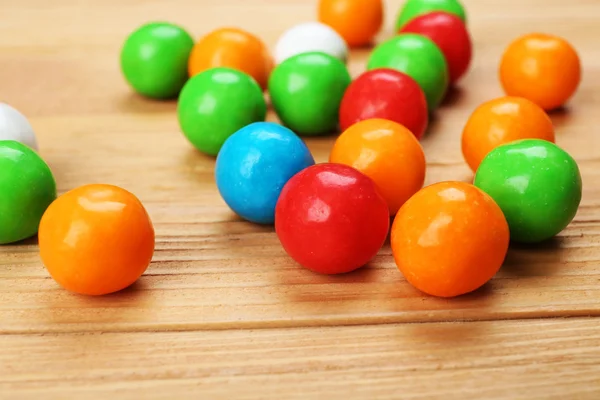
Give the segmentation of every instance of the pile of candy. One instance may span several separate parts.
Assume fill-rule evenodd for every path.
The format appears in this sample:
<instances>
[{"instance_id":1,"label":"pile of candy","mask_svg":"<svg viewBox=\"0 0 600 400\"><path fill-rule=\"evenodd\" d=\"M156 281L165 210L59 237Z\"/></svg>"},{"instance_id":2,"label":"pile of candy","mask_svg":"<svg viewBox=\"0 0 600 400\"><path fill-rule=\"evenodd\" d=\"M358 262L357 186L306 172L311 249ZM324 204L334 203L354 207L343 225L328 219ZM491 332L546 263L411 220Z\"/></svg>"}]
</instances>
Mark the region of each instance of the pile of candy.
<instances>
[{"instance_id":1,"label":"pile of candy","mask_svg":"<svg viewBox=\"0 0 600 400\"><path fill-rule=\"evenodd\" d=\"M149 23L132 32L122 48L121 65L124 78L137 93L156 99L178 98L177 117L183 134L198 151L216 157L215 180L224 202L240 217L252 223L273 225L284 250L302 267L324 274L346 273L366 265L380 251L389 233L394 261L409 283L433 296L451 297L477 290L494 276L504 261L510 241L536 243L557 235L573 220L582 199L582 181L576 161L555 143L554 127L547 112L562 106L573 96L580 82L581 68L577 53L566 40L547 34L530 34L513 41L502 56L498 75L506 95L480 105L467 120L462 136L462 154L475 175L473 182L442 181L425 187L426 159L420 141L427 130L430 119L449 91L469 70L473 50L465 11L458 0L406 0L397 17L394 36L376 45L367 60L365 72L353 79L346 66L351 48L372 44L383 26L384 8L381 0L319 0L318 21L298 24L282 34L271 53L259 37L238 28L220 28L195 41L182 27L169 23ZM68 290L89 294L111 293L130 284L144 272L152 257L154 234L148 215L132 194L112 186L89 186L73 190L55 200L56 190L51 173L34 151L14 142L0 142L0 185L12 185L27 193L14 197L0 196L0 242L9 243L35 234L38 221L41 257L53 277ZM316 163L302 137L339 133L326 163ZM32 134L13 133L0 125L0 136L32 144ZM266 122L268 99L280 123ZM24 119L18 115L23 132L31 132ZM7 122L16 111L4 111ZM95 262L82 264L92 253ZM18 186L37 188L38 194ZM20 183L12 183L18 173Z\"/></svg>"}]
</instances>

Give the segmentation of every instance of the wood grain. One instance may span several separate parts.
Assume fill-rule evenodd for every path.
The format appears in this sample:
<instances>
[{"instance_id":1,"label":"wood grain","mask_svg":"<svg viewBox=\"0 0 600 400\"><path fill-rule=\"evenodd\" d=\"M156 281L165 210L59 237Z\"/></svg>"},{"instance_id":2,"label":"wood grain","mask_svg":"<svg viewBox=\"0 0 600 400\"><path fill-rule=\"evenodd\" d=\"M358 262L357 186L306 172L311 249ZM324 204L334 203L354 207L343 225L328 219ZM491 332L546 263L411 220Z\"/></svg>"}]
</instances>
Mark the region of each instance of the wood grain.
<instances>
[{"instance_id":1,"label":"wood grain","mask_svg":"<svg viewBox=\"0 0 600 400\"><path fill-rule=\"evenodd\" d=\"M134 192L145 203L157 230L157 244L153 263L137 284L119 294L92 299L67 293L50 279L39 259L35 239L0 248L0 398L47 395L55 398L123 396L136 399L140 392L155 398L203 393L208 398L465 398L599 398L599 319L600 311L600 136L595 133L600 105L600 49L597 44L600 1L590 0L506 0L502 2L464 0L475 48L472 69L435 115L423 143L428 163L427 182L472 179L460 152L460 133L469 115L480 102L502 95L496 69L503 49L515 36L532 31L550 32L568 38L580 52L584 68L582 85L568 107L552 114L559 144L578 160L585 185L582 204L574 222L555 239L538 246L512 246L502 271L481 291L448 301L422 295L408 284L395 267L388 244L367 268L342 276L325 278L300 268L284 254L272 228L249 224L234 216L219 197L213 179L214 159L197 153L179 131L173 102L154 102L132 94L120 75L117 56L124 38L135 27L150 20L169 20L183 25L196 37L222 25L239 26L259 34L272 48L279 34L293 24L314 19L315 0L130 0L126 2L114 0L23 0L0 3L0 101L9 102L28 116L37 133L42 154L54 171L60 194L79 185L96 182L116 184ZM306 139L317 161L326 161L334 137ZM349 67L354 76L363 71L369 48L352 52ZM386 29L377 40L388 38L400 1L386 1Z\"/></svg>"}]
</instances>

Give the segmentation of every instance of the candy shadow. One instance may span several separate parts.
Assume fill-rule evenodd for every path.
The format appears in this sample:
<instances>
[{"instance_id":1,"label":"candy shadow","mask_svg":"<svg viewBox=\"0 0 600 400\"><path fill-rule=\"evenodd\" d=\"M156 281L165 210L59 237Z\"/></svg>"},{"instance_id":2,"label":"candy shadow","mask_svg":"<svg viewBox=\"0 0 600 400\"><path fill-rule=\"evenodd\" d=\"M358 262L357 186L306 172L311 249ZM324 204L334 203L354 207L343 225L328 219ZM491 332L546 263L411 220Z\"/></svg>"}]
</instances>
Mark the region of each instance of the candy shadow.
<instances>
[{"instance_id":1,"label":"candy shadow","mask_svg":"<svg viewBox=\"0 0 600 400\"><path fill-rule=\"evenodd\" d=\"M568 125L573 116L572 112L567 106L562 106L556 109L548 111L547 113L551 119L554 126L559 127L566 125Z\"/></svg>"},{"instance_id":2,"label":"candy shadow","mask_svg":"<svg viewBox=\"0 0 600 400\"><path fill-rule=\"evenodd\" d=\"M542 242L534 244L511 242L510 247L501 270L503 274L514 277L548 276L553 275L559 272L564 263L563 256L563 246L564 238L558 237L554 237Z\"/></svg>"},{"instance_id":3,"label":"candy shadow","mask_svg":"<svg viewBox=\"0 0 600 400\"><path fill-rule=\"evenodd\" d=\"M123 111L139 114L170 113L175 111L177 104L177 97L162 100L160 99L153 99L142 96L136 93L128 92L118 98L116 103L119 109Z\"/></svg>"},{"instance_id":4,"label":"candy shadow","mask_svg":"<svg viewBox=\"0 0 600 400\"><path fill-rule=\"evenodd\" d=\"M457 107L464 100L465 96L465 91L461 87L452 85L449 88L445 96L440 105L440 108L446 108Z\"/></svg>"}]
</instances>

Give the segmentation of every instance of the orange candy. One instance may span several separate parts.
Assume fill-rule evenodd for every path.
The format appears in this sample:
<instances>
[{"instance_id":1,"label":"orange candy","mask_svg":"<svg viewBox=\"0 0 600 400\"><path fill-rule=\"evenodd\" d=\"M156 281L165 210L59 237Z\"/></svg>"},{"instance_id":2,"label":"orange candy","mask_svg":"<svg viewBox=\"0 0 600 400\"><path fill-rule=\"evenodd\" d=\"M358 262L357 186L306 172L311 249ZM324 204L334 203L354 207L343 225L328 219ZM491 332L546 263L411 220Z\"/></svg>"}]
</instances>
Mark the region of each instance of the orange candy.
<instances>
[{"instance_id":1,"label":"orange candy","mask_svg":"<svg viewBox=\"0 0 600 400\"><path fill-rule=\"evenodd\" d=\"M391 229L391 247L396 264L409 283L424 293L441 297L452 297L468 293L481 287L495 275L504 261L509 245L509 230L507 222L499 206L485 193L471 184L460 182L442 182L423 188L404 204L396 216Z\"/></svg>"},{"instance_id":2,"label":"orange candy","mask_svg":"<svg viewBox=\"0 0 600 400\"><path fill-rule=\"evenodd\" d=\"M383 5L381 0L321 0L319 7L319 21L330 26L342 36L349 46L354 47L370 44L383 25Z\"/></svg>"},{"instance_id":3,"label":"orange candy","mask_svg":"<svg viewBox=\"0 0 600 400\"><path fill-rule=\"evenodd\" d=\"M517 39L510 44L503 55L500 66L500 80L507 95L524 97L534 102L544 109L549 110L555 109L563 105L575 92L580 82L581 76L581 69L580 60L576 51L568 42L561 38L545 34L536 33L526 35Z\"/></svg>"},{"instance_id":4,"label":"orange candy","mask_svg":"<svg viewBox=\"0 0 600 400\"><path fill-rule=\"evenodd\" d=\"M476 171L480 163L491 150L500 145L516 140L530 138L541 139L553 142L555 141L553 124L548 115L538 105L524 98L507 96L494 99L479 106L471 115L462 133L462 150L464 158L472 170Z\"/></svg>"},{"instance_id":5,"label":"orange candy","mask_svg":"<svg viewBox=\"0 0 600 400\"><path fill-rule=\"evenodd\" d=\"M134 195L123 189L111 185L93 184L74 189L57 198L47 209L41 220L38 234L41 259L54 280L67 290L86 295L102 295L118 291L131 285L145 272L153 256L155 240L154 228L144 207Z\"/></svg>"},{"instance_id":6,"label":"orange candy","mask_svg":"<svg viewBox=\"0 0 600 400\"><path fill-rule=\"evenodd\" d=\"M330 155L329 162L349 165L362 172L374 181L379 192L387 202L390 215L394 215L407 200L424 185L426 163L424 153L420 144L411 131L402 125L395 122L383 119L367 119L352 125L337 138Z\"/></svg>"},{"instance_id":7,"label":"orange candy","mask_svg":"<svg viewBox=\"0 0 600 400\"><path fill-rule=\"evenodd\" d=\"M227 67L239 70L248 74L254 78L264 90L267 86L268 79L273 67L273 59L268 49L260 39L244 30L233 28L222 28L211 32L199 40L193 48L188 61L188 68L190 77L208 69L216 67Z\"/></svg>"}]
</instances>

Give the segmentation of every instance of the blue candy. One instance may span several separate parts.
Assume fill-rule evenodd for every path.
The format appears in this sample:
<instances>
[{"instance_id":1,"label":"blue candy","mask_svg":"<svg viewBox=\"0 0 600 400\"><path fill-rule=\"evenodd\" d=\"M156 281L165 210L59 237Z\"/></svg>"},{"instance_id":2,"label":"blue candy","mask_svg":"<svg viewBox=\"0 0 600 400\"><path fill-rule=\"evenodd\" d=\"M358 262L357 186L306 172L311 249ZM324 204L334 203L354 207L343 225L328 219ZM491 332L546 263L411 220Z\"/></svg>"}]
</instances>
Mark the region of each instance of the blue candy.
<instances>
[{"instance_id":1,"label":"blue candy","mask_svg":"<svg viewBox=\"0 0 600 400\"><path fill-rule=\"evenodd\" d=\"M227 139L218 153L215 169L215 175L217 187L222 198L231 209L242 218L255 223L264 224L273 224L276 204L283 187L292 176L315 163L310 151L304 143L293 131L279 124L268 122L257 122L248 125L236 132Z\"/></svg>"}]
</instances>

